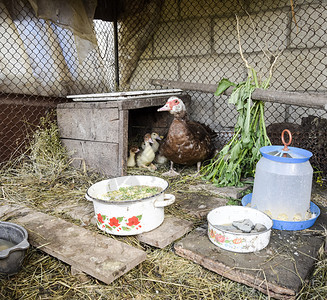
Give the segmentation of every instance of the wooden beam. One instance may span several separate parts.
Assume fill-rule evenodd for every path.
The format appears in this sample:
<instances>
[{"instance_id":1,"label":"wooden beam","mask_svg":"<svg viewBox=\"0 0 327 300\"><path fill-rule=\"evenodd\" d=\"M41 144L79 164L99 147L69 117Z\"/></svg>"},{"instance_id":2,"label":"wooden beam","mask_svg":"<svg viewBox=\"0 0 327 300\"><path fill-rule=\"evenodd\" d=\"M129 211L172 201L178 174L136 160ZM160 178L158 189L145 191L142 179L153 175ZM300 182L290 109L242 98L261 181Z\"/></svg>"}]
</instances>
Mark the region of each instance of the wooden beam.
<instances>
[{"instance_id":1,"label":"wooden beam","mask_svg":"<svg viewBox=\"0 0 327 300\"><path fill-rule=\"evenodd\" d=\"M327 95L319 93L301 93L297 92L277 91L257 89L252 93L252 99L256 100L260 100L265 102L269 102L292 105L314 108L322 109L327 110ZM198 91L208 93L214 93L217 88L217 84L192 83L188 82L166 80L160 79L151 79L149 84L162 86L172 88L176 88L186 90ZM224 95L230 96L233 90L232 86L225 91Z\"/></svg>"}]
</instances>

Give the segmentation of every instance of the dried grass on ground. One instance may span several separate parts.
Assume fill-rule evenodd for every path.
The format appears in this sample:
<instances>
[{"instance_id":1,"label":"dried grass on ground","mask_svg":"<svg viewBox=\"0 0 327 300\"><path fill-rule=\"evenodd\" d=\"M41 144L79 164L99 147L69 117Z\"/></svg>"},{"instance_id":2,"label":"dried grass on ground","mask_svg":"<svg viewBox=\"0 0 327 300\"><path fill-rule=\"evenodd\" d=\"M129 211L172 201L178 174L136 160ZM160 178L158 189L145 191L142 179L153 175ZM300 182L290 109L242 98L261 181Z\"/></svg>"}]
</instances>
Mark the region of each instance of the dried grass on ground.
<instances>
[{"instance_id":1,"label":"dried grass on ground","mask_svg":"<svg viewBox=\"0 0 327 300\"><path fill-rule=\"evenodd\" d=\"M111 299L115 298L126 299L267 299L268 297L252 288L237 283L222 277L192 262L175 255L170 244L164 249L158 249L142 244L133 237L127 238L113 237L147 251L147 260L109 285L99 282L93 278L85 275L71 275L69 266L33 247L28 250L22 269L19 273L8 278L5 274L0 276L0 299ZM77 202L84 198L85 190L94 182L103 179L101 175L71 168L67 153L60 143L57 126L45 119L31 141L30 147L26 153L2 167L0 171L1 181L0 199L2 203L20 203L53 215L53 206L73 199ZM327 299L327 260L322 250L320 258L315 267L313 274L300 293L297 299ZM187 184L194 183L195 178L188 176L187 170L183 170L184 176L170 181L172 190L183 190ZM205 222L186 215L177 209L171 208L168 213L194 220L196 225ZM322 193L316 200L324 202L326 198ZM79 220L66 219L79 225ZM93 226L89 226L89 230L98 230ZM132 173L141 172L135 168ZM150 173L156 176L160 173Z\"/></svg>"}]
</instances>

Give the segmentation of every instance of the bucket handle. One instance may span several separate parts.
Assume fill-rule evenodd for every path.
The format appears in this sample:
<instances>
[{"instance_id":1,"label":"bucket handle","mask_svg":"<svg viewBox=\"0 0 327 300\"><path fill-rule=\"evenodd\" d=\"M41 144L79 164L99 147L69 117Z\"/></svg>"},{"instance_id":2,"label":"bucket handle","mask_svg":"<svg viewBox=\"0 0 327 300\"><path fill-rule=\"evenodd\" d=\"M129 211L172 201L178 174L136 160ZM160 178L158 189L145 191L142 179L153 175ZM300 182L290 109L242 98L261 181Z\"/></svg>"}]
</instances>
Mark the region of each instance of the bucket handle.
<instances>
[{"instance_id":1,"label":"bucket handle","mask_svg":"<svg viewBox=\"0 0 327 300\"><path fill-rule=\"evenodd\" d=\"M281 135L281 138L284 145L284 148L281 150L285 151L289 151L288 145L289 146L291 144L292 140L292 135L290 131L291 130L286 129L284 130L283 131ZM285 132L289 135L289 140L286 144L284 136Z\"/></svg>"},{"instance_id":2,"label":"bucket handle","mask_svg":"<svg viewBox=\"0 0 327 300\"><path fill-rule=\"evenodd\" d=\"M154 206L157 207L163 207L173 204L175 201L175 196L171 194L164 194L164 200L166 199L166 201L156 201L154 202Z\"/></svg>"}]
</instances>

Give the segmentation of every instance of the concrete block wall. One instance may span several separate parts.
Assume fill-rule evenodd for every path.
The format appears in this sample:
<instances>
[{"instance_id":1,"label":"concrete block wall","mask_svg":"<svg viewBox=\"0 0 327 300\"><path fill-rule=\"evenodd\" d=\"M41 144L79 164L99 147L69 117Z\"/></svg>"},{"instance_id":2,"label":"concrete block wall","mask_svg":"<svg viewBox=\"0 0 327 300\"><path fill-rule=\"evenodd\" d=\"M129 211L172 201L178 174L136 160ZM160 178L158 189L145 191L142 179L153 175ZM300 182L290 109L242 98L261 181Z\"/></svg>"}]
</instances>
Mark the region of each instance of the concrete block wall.
<instances>
[{"instance_id":1,"label":"concrete block wall","mask_svg":"<svg viewBox=\"0 0 327 300\"><path fill-rule=\"evenodd\" d=\"M247 77L247 71L239 53L235 14L239 15L241 40L244 55L249 62L258 72L261 78L267 78L272 56L265 56L262 50L267 48L272 54L280 53L271 82L271 89L291 91L303 91L326 92L327 88L327 74L324 70L327 64L327 1L308 1L302 0L294 1L294 9L297 25L293 21L289 0L244 1L230 0L215 1L205 0L194 1L184 0L166 0L164 6L160 25L150 44L143 54L131 81L131 89L154 89L149 83L150 78L158 78L203 83L218 83L223 77L235 82L241 82ZM203 94L197 93L198 99L192 96L192 114L197 120L216 124L216 130L220 127L234 127L233 119L230 114L236 114L232 108L228 118L220 119L220 111L224 112L227 106L226 99L222 97L218 99L209 94L207 98ZM292 109L285 105L276 105L267 103L267 124L278 121L282 122L287 120ZM246 14L245 10L250 14L251 18Z\"/></svg>"}]
</instances>

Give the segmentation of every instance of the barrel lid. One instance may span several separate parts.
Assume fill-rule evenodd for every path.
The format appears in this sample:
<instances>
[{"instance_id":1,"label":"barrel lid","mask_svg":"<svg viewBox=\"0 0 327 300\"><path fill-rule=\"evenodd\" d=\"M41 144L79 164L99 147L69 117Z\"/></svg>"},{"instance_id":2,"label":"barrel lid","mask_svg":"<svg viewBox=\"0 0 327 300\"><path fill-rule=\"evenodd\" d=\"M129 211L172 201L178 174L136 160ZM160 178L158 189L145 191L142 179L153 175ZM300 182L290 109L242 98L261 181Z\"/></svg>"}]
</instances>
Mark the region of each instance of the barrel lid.
<instances>
[{"instance_id":1,"label":"barrel lid","mask_svg":"<svg viewBox=\"0 0 327 300\"><path fill-rule=\"evenodd\" d=\"M310 159L312 152L300 148L292 147L288 147L292 141L292 134L288 129L284 129L281 135L281 139L284 145L285 146L267 146L260 148L261 155L266 158L274 161L286 163L302 163ZM290 138L287 143L284 136L286 132Z\"/></svg>"},{"instance_id":2,"label":"barrel lid","mask_svg":"<svg viewBox=\"0 0 327 300\"><path fill-rule=\"evenodd\" d=\"M304 149L293 147L288 147L288 151L283 150L285 146L281 145L277 145L275 146L267 146L260 148L260 151L263 156L264 157L273 161L275 161L285 163L302 163L307 161L311 158L312 154L310 151Z\"/></svg>"}]
</instances>

